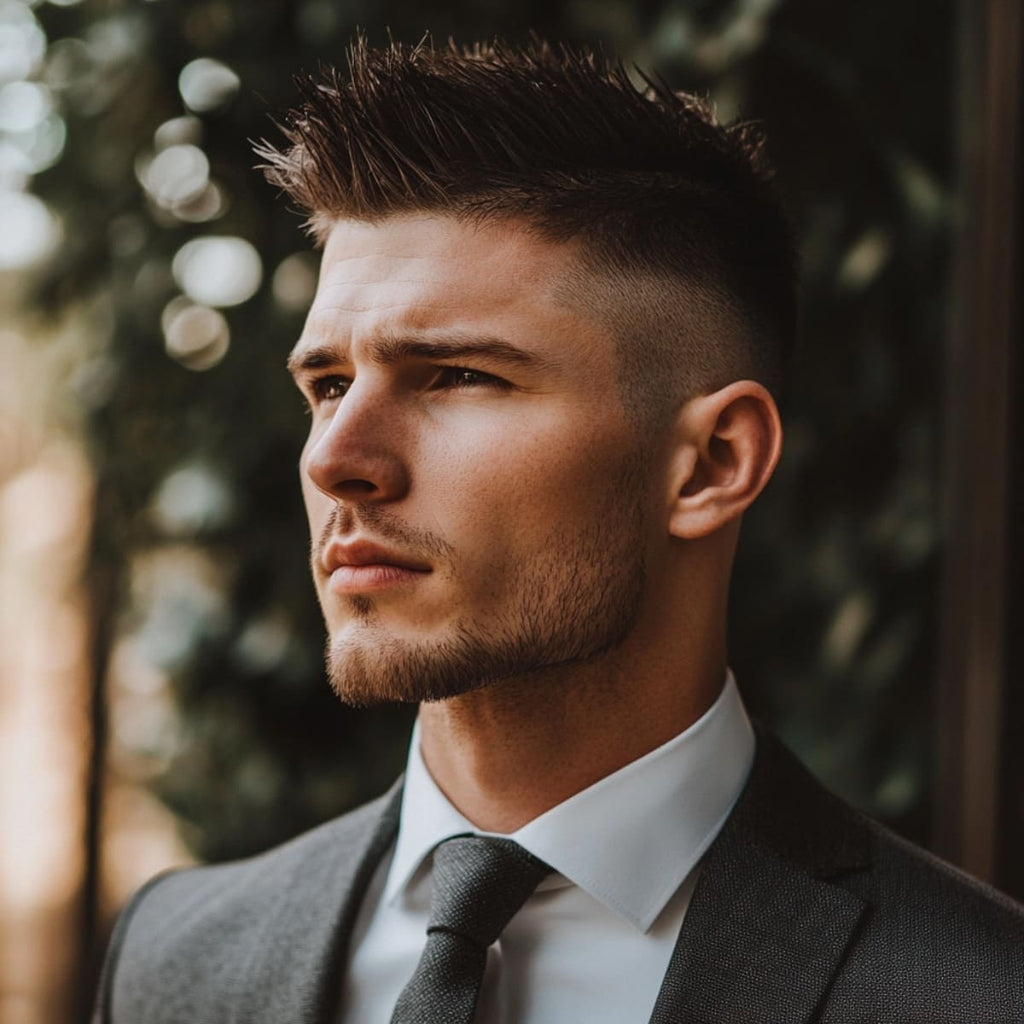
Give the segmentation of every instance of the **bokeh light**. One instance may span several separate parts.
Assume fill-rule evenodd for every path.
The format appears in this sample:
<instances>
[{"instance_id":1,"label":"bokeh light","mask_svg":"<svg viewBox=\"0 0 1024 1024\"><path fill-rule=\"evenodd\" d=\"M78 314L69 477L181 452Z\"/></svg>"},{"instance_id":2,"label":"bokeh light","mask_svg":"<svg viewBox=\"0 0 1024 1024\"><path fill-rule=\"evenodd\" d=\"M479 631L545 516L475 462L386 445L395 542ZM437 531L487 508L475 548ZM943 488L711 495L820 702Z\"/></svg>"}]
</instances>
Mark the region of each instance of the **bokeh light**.
<instances>
[{"instance_id":1,"label":"bokeh light","mask_svg":"<svg viewBox=\"0 0 1024 1024\"><path fill-rule=\"evenodd\" d=\"M318 261L315 254L307 252L298 252L290 255L281 261L274 273L272 280L272 292L276 303L283 311L301 313L306 311L312 302L316 290L318 274Z\"/></svg>"},{"instance_id":2,"label":"bokeh light","mask_svg":"<svg viewBox=\"0 0 1024 1024\"><path fill-rule=\"evenodd\" d=\"M179 91L184 102L189 109L198 113L207 113L225 106L234 96L240 85L240 80L237 74L226 65L213 59L203 57L189 62L182 70L179 77Z\"/></svg>"},{"instance_id":3,"label":"bokeh light","mask_svg":"<svg viewBox=\"0 0 1024 1024\"><path fill-rule=\"evenodd\" d=\"M75 88L84 83L93 70L93 61L88 47L83 40L76 37L66 37L52 42L47 49L43 77L51 89L62 91Z\"/></svg>"},{"instance_id":4,"label":"bokeh light","mask_svg":"<svg viewBox=\"0 0 1024 1024\"><path fill-rule=\"evenodd\" d=\"M132 564L132 586L142 618L135 635L146 659L159 669L172 670L186 660L196 645L204 639L222 633L230 619L225 590L226 574L216 560L194 547L168 545L139 555ZM139 737L147 745L163 745L159 734L151 734L151 738ZM166 725L167 719L163 717L156 725Z\"/></svg>"},{"instance_id":5,"label":"bokeh light","mask_svg":"<svg viewBox=\"0 0 1024 1024\"><path fill-rule=\"evenodd\" d=\"M28 6L20 0L0 0L0 84L26 78L35 72L40 65L46 50L46 35Z\"/></svg>"},{"instance_id":6,"label":"bokeh light","mask_svg":"<svg viewBox=\"0 0 1024 1024\"><path fill-rule=\"evenodd\" d=\"M25 132L34 128L52 112L52 101L48 88L35 82L17 81L6 84L0 90L0 130L7 132Z\"/></svg>"},{"instance_id":7,"label":"bokeh light","mask_svg":"<svg viewBox=\"0 0 1024 1024\"><path fill-rule=\"evenodd\" d=\"M202 123L199 118L192 115L182 115L170 119L162 123L154 132L154 145L157 152L171 146L187 144L198 145L202 137Z\"/></svg>"},{"instance_id":8,"label":"bokeh light","mask_svg":"<svg viewBox=\"0 0 1024 1024\"><path fill-rule=\"evenodd\" d=\"M222 474L205 462L190 461L176 468L164 478L153 501L152 516L158 527L168 536L187 537L224 526L230 517L233 503L231 492Z\"/></svg>"},{"instance_id":9,"label":"bokeh light","mask_svg":"<svg viewBox=\"0 0 1024 1024\"><path fill-rule=\"evenodd\" d=\"M172 300L165 309L162 319L167 353L187 369L200 371L211 369L219 363L227 353L230 342L230 328L224 316L216 310L205 306Z\"/></svg>"},{"instance_id":10,"label":"bokeh light","mask_svg":"<svg viewBox=\"0 0 1024 1024\"><path fill-rule=\"evenodd\" d=\"M66 128L63 119L56 113L51 92L45 85L27 81L15 81L0 87L0 146L3 152L0 169L9 182L17 180L10 175L19 175L23 180L54 165L62 155L66 138Z\"/></svg>"},{"instance_id":11,"label":"bokeh light","mask_svg":"<svg viewBox=\"0 0 1024 1024\"><path fill-rule=\"evenodd\" d=\"M200 195L208 184L210 167L205 153L193 144L176 144L163 149L154 156L141 159L137 169L137 175L146 192L158 206L169 209L180 203L186 203Z\"/></svg>"},{"instance_id":12,"label":"bokeh light","mask_svg":"<svg viewBox=\"0 0 1024 1024\"><path fill-rule=\"evenodd\" d=\"M21 270L38 263L51 254L61 240L62 230L60 222L44 202L34 195L15 190L2 190L0 196L0 270Z\"/></svg>"},{"instance_id":13,"label":"bokeh light","mask_svg":"<svg viewBox=\"0 0 1024 1024\"><path fill-rule=\"evenodd\" d=\"M245 302L256 293L262 281L262 261L256 249L246 240L232 236L207 236L191 240L182 246L173 259L172 270L175 280L183 292L198 304L215 307L230 307Z\"/></svg>"},{"instance_id":14,"label":"bokeh light","mask_svg":"<svg viewBox=\"0 0 1024 1024\"><path fill-rule=\"evenodd\" d=\"M210 181L200 193L185 201L174 204L172 210L174 216L183 221L191 223L197 223L206 222L217 218L224 212L227 206L226 198L222 189L217 183Z\"/></svg>"}]
</instances>

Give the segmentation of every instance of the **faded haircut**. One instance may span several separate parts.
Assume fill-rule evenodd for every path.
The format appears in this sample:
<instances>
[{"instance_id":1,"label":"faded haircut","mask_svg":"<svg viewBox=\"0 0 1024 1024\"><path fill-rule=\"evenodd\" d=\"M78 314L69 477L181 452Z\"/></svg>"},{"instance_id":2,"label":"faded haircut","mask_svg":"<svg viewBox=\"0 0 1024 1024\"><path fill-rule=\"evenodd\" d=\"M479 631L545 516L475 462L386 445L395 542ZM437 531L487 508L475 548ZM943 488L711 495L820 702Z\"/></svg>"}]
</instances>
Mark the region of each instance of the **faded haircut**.
<instances>
[{"instance_id":1,"label":"faded haircut","mask_svg":"<svg viewBox=\"0 0 1024 1024\"><path fill-rule=\"evenodd\" d=\"M377 50L360 38L349 50L347 76L331 68L297 80L301 103L283 119L284 147L261 141L256 148L268 181L284 190L307 215L307 226L321 244L338 217L377 222L389 216L422 212L483 221L509 219L552 241L576 243L562 289L567 301L607 325L618 346L626 408L642 420L671 410L693 394L710 392L734 380L752 376L779 396L795 332L797 267L791 229L772 185L760 132L749 123L721 126L707 102L645 77L646 89L635 88L623 66L590 53L536 42L522 49L499 43L467 47L393 44Z\"/></svg>"}]
</instances>

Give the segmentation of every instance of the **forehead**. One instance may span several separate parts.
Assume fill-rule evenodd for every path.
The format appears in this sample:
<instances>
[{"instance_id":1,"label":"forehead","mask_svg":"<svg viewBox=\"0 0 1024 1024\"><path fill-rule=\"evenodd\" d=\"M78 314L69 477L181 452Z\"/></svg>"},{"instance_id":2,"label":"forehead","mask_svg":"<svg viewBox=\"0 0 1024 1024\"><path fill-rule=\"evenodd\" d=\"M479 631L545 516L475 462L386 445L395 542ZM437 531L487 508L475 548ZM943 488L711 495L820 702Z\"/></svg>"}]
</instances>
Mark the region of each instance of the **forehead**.
<instances>
[{"instance_id":1,"label":"forehead","mask_svg":"<svg viewBox=\"0 0 1024 1024\"><path fill-rule=\"evenodd\" d=\"M327 235L317 292L297 353L307 344L357 344L377 337L447 331L503 337L528 349L534 347L557 350L573 358L603 358L613 346L607 332L559 299L559 288L575 259L575 245L549 242L516 222L467 223L448 216L395 216L378 222L338 220Z\"/></svg>"}]
</instances>

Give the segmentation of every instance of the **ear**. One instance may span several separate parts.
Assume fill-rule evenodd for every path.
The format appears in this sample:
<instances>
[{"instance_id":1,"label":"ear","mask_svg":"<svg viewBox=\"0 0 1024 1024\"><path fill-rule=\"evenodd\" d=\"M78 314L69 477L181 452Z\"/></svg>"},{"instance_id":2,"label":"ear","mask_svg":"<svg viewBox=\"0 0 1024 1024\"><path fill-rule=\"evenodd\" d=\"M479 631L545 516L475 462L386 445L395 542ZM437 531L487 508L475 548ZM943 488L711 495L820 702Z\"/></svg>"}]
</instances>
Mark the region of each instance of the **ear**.
<instances>
[{"instance_id":1,"label":"ear","mask_svg":"<svg viewBox=\"0 0 1024 1024\"><path fill-rule=\"evenodd\" d=\"M675 446L670 484L669 533L679 538L694 539L706 536L740 517L769 481L781 454L782 428L776 404L767 389L755 381L741 379L711 394L696 397L685 404L677 417Z\"/></svg>"}]
</instances>

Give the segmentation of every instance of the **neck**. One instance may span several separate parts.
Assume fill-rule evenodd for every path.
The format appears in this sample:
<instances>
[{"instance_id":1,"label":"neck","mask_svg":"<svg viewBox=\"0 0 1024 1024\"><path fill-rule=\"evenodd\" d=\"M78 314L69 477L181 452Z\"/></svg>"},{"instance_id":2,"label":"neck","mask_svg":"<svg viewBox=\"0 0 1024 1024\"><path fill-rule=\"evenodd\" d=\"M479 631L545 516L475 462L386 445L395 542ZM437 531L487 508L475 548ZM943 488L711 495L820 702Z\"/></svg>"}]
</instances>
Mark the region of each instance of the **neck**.
<instances>
[{"instance_id":1,"label":"neck","mask_svg":"<svg viewBox=\"0 0 1024 1024\"><path fill-rule=\"evenodd\" d=\"M615 651L590 663L551 669L530 676L499 681L446 701L422 705L419 713L422 756L431 775L453 805L478 829L499 833L513 832L549 809L668 741L703 715L721 692L725 671L724 617L710 644L707 631L700 631L700 645L681 644L677 633L669 651L649 637L636 636Z\"/></svg>"}]
</instances>

